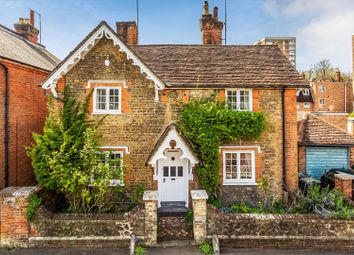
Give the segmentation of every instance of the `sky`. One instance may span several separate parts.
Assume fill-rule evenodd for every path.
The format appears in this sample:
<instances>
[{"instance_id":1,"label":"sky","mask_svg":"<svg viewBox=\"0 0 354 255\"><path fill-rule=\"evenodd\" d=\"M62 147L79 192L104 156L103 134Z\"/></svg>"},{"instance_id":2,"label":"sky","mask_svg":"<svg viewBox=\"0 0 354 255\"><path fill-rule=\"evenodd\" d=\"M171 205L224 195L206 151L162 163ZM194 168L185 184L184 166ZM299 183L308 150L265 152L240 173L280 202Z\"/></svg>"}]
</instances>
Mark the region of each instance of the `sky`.
<instances>
[{"instance_id":1,"label":"sky","mask_svg":"<svg viewBox=\"0 0 354 255\"><path fill-rule=\"evenodd\" d=\"M306 70L322 59L329 59L334 67L338 67L342 72L351 72L351 66L352 60L351 37L354 32L354 0L227 0L227 44L251 44L266 36L296 36L297 52L297 70ZM105 20L115 29L115 22L136 20L136 0L0 0L0 24L13 28L13 24L17 22L19 17L28 17L29 7L42 14L42 42L50 52L62 59L93 29L98 25L100 21ZM199 27L199 19L202 13L203 0L139 0L139 44L201 44L201 35ZM224 0L208 0L211 11L214 6L219 6L219 18L224 20Z\"/></svg>"}]
</instances>

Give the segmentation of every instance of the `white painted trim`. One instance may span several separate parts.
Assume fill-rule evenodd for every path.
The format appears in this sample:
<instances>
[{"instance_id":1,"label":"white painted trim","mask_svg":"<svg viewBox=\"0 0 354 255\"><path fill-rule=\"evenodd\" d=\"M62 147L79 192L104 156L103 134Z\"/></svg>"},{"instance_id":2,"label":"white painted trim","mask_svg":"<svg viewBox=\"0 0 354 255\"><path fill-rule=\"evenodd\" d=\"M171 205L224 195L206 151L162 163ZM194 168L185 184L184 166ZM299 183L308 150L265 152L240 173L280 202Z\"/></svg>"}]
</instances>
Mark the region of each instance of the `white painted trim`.
<instances>
[{"instance_id":1,"label":"white painted trim","mask_svg":"<svg viewBox=\"0 0 354 255\"><path fill-rule=\"evenodd\" d=\"M134 52L127 47L118 37L117 35L110 30L106 24L102 24L100 28L87 39L85 43L66 60L55 72L51 73L49 77L42 83L42 89L50 89L54 96L57 97L56 87L58 80L70 70L78 61L82 59L85 54L96 44L96 40L100 39L104 37L113 41L114 46L118 47L120 51L126 53L127 59L132 60L132 64L139 67L141 73L146 75L146 78L154 82L156 91L164 89L165 87L164 83L136 56ZM155 94L155 100L158 99ZM154 92L156 93L158 97L158 93Z\"/></svg>"},{"instance_id":2,"label":"white painted trim","mask_svg":"<svg viewBox=\"0 0 354 255\"><path fill-rule=\"evenodd\" d=\"M219 152L221 151L220 149L225 149L223 148L229 149L227 148L234 149L241 149L256 148L258 153L262 153L261 146L257 145L248 146L244 145L246 146L219 146Z\"/></svg>"},{"instance_id":3,"label":"white painted trim","mask_svg":"<svg viewBox=\"0 0 354 255\"><path fill-rule=\"evenodd\" d=\"M100 86L94 88L93 97L92 110L92 114L122 114L122 110L121 112L122 106L122 89L121 87L113 86ZM118 89L119 93L119 105L118 110L109 110L109 90L112 89ZM106 91L106 108L107 109L103 110L96 109L97 90L98 89L105 89Z\"/></svg>"},{"instance_id":4,"label":"white painted trim","mask_svg":"<svg viewBox=\"0 0 354 255\"><path fill-rule=\"evenodd\" d=\"M228 91L237 91L237 103L238 103L237 107L238 109L234 111L253 111L253 93L252 89L244 88L239 88L231 89L227 88L229 89L225 89L225 103L227 104L228 99L227 94ZM248 91L250 92L249 95L250 96L249 101L249 110L240 110L240 91Z\"/></svg>"},{"instance_id":5,"label":"white painted trim","mask_svg":"<svg viewBox=\"0 0 354 255\"><path fill-rule=\"evenodd\" d=\"M127 146L102 146L99 148L104 149L124 149L126 154L130 154L129 147Z\"/></svg>"},{"instance_id":6,"label":"white painted trim","mask_svg":"<svg viewBox=\"0 0 354 255\"><path fill-rule=\"evenodd\" d=\"M129 88L126 85L126 81L124 80L88 80L87 85L85 88L91 88L91 84L93 83L110 84L123 84L123 88Z\"/></svg>"},{"instance_id":7,"label":"white painted trim","mask_svg":"<svg viewBox=\"0 0 354 255\"><path fill-rule=\"evenodd\" d=\"M224 150L223 153L223 185L254 185L256 182L255 177L256 173L255 166L255 151L253 150L237 150L237 147L233 147L236 149L234 150ZM240 153L251 153L252 171L252 179L244 180L246 179L225 179L226 174L226 170L225 159L226 159L225 154L228 153L237 153L238 155L237 166L238 164L237 172L238 170L238 175L240 178L240 162L239 157Z\"/></svg>"}]
</instances>

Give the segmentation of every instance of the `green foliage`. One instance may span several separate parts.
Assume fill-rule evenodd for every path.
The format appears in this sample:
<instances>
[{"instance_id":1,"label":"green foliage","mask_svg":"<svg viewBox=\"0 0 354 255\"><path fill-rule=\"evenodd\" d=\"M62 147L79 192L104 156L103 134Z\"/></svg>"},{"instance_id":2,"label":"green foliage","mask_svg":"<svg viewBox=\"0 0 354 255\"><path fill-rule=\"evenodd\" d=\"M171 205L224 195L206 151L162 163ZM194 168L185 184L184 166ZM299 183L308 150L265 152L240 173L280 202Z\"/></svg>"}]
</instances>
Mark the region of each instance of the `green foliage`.
<instances>
[{"instance_id":1,"label":"green foliage","mask_svg":"<svg viewBox=\"0 0 354 255\"><path fill-rule=\"evenodd\" d=\"M137 245L134 250L134 254L137 255L142 255L146 254L146 249L143 247L139 245Z\"/></svg>"},{"instance_id":2,"label":"green foliage","mask_svg":"<svg viewBox=\"0 0 354 255\"><path fill-rule=\"evenodd\" d=\"M209 243L205 242L203 242L199 247L200 252L203 254L208 255L212 255L213 253L213 248Z\"/></svg>"},{"instance_id":3,"label":"green foliage","mask_svg":"<svg viewBox=\"0 0 354 255\"><path fill-rule=\"evenodd\" d=\"M319 185L310 185L307 189L303 191L299 191L292 196L292 202L290 205L290 211L294 213L315 213L324 216L336 217L341 218L347 218L354 217L354 209L347 203L343 194L335 189L329 191L329 187L323 188Z\"/></svg>"},{"instance_id":4,"label":"green foliage","mask_svg":"<svg viewBox=\"0 0 354 255\"><path fill-rule=\"evenodd\" d=\"M120 190L121 186L110 187L110 179L120 179L121 175L121 169L108 167L114 163L108 156L104 162L99 154L97 127L91 127L86 119L86 113L91 93L82 104L78 103L75 99L68 96L66 92L64 94L64 107L60 110L58 118L55 114L53 100L50 100L49 107L49 114L46 120L43 134L34 134L35 145L28 149L28 154L32 160L32 164L38 183L47 190L52 190L64 194L68 201L70 206L70 211L88 212L94 210L101 212L109 210L113 205L111 202L113 195Z\"/></svg>"},{"instance_id":5,"label":"green foliage","mask_svg":"<svg viewBox=\"0 0 354 255\"><path fill-rule=\"evenodd\" d=\"M187 212L186 217L186 221L187 225L189 228L193 227L193 212L190 208Z\"/></svg>"},{"instance_id":6,"label":"green foliage","mask_svg":"<svg viewBox=\"0 0 354 255\"><path fill-rule=\"evenodd\" d=\"M199 184L210 193L215 192L219 182L219 171L220 167L219 156L219 151L218 147L222 144L241 139L258 139L266 127L266 119L264 114L259 112L238 111L234 111L225 106L225 102L211 101L191 101L183 107L181 115L178 125L189 141L193 142L195 149L202 161L202 165L196 169Z\"/></svg>"},{"instance_id":7,"label":"green foliage","mask_svg":"<svg viewBox=\"0 0 354 255\"><path fill-rule=\"evenodd\" d=\"M260 205L259 207L252 206L246 203L242 203L238 204L233 204L231 207L231 212L236 213L247 213L270 214L284 214L288 211L286 211L286 207L283 204L279 203L275 203L270 206L265 207Z\"/></svg>"},{"instance_id":8,"label":"green foliage","mask_svg":"<svg viewBox=\"0 0 354 255\"><path fill-rule=\"evenodd\" d=\"M207 201L208 203L213 205L214 206L218 208L221 208L223 205L222 201L216 197L214 196L210 196Z\"/></svg>"},{"instance_id":9,"label":"green foliage","mask_svg":"<svg viewBox=\"0 0 354 255\"><path fill-rule=\"evenodd\" d=\"M138 204L139 204L139 203L142 199L144 192L144 186L142 184L138 184L135 188L135 189L131 197L130 198L131 202L134 206Z\"/></svg>"},{"instance_id":10,"label":"green foliage","mask_svg":"<svg viewBox=\"0 0 354 255\"><path fill-rule=\"evenodd\" d=\"M37 195L39 194L34 193L30 198L27 209L27 218L28 220L32 220L37 209L42 203L43 199L39 196Z\"/></svg>"}]
</instances>

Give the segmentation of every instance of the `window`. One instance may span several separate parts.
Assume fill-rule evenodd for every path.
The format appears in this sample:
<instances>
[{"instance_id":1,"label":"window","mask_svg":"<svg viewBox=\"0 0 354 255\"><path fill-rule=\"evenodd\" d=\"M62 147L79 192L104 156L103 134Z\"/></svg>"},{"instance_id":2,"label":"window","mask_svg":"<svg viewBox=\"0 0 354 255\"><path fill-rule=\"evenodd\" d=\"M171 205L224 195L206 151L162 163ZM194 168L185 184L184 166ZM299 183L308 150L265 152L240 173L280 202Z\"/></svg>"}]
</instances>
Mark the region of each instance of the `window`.
<instances>
[{"instance_id":1,"label":"window","mask_svg":"<svg viewBox=\"0 0 354 255\"><path fill-rule=\"evenodd\" d=\"M304 102L303 104L303 108L310 108L310 102Z\"/></svg>"},{"instance_id":2,"label":"window","mask_svg":"<svg viewBox=\"0 0 354 255\"><path fill-rule=\"evenodd\" d=\"M97 87L94 89L93 102L93 113L113 114L117 114L121 113L121 88L119 87Z\"/></svg>"},{"instance_id":3,"label":"window","mask_svg":"<svg viewBox=\"0 0 354 255\"><path fill-rule=\"evenodd\" d=\"M226 102L231 109L237 111L252 111L252 90L243 90L239 89L241 90L227 90L226 93Z\"/></svg>"},{"instance_id":4,"label":"window","mask_svg":"<svg viewBox=\"0 0 354 255\"><path fill-rule=\"evenodd\" d=\"M321 92L325 92L325 86L324 85L320 85L319 90Z\"/></svg>"},{"instance_id":5,"label":"window","mask_svg":"<svg viewBox=\"0 0 354 255\"><path fill-rule=\"evenodd\" d=\"M121 152L103 151L105 152L100 151L99 153L98 151L100 161L109 164L109 170L115 172L119 173L114 179L110 180L110 186L124 185L123 180L123 153Z\"/></svg>"},{"instance_id":6,"label":"window","mask_svg":"<svg viewBox=\"0 0 354 255\"><path fill-rule=\"evenodd\" d=\"M325 99L321 98L319 102L320 105L324 105L325 103Z\"/></svg>"},{"instance_id":7,"label":"window","mask_svg":"<svg viewBox=\"0 0 354 255\"><path fill-rule=\"evenodd\" d=\"M183 177L183 166L164 166L163 169L163 177Z\"/></svg>"},{"instance_id":8,"label":"window","mask_svg":"<svg viewBox=\"0 0 354 255\"><path fill-rule=\"evenodd\" d=\"M303 91L303 95L307 95L306 96L310 95L310 93L309 89L304 89Z\"/></svg>"},{"instance_id":9,"label":"window","mask_svg":"<svg viewBox=\"0 0 354 255\"><path fill-rule=\"evenodd\" d=\"M255 156L254 151L228 151L224 153L223 163L224 173L224 184L246 184L255 183Z\"/></svg>"}]
</instances>

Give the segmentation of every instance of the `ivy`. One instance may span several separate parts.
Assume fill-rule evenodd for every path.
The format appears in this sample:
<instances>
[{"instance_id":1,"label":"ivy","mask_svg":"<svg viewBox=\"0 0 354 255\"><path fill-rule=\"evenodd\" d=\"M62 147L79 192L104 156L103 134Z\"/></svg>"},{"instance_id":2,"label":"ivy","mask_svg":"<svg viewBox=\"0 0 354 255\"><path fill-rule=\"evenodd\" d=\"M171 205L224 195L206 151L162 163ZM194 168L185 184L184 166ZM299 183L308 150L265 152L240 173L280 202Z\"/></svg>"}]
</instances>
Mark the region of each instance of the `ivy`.
<instances>
[{"instance_id":1,"label":"ivy","mask_svg":"<svg viewBox=\"0 0 354 255\"><path fill-rule=\"evenodd\" d=\"M216 101L205 101L200 100L189 102L183 106L180 118L177 124L183 133L187 138L194 145L194 149L201 159L201 165L195 169L198 176L198 182L207 192L211 193L215 192L220 180L219 179L220 164L219 155L219 146L226 143L236 140L249 140L258 139L266 127L266 119L264 113L258 112L238 111L234 111L227 107L224 102Z\"/></svg>"}]
</instances>

